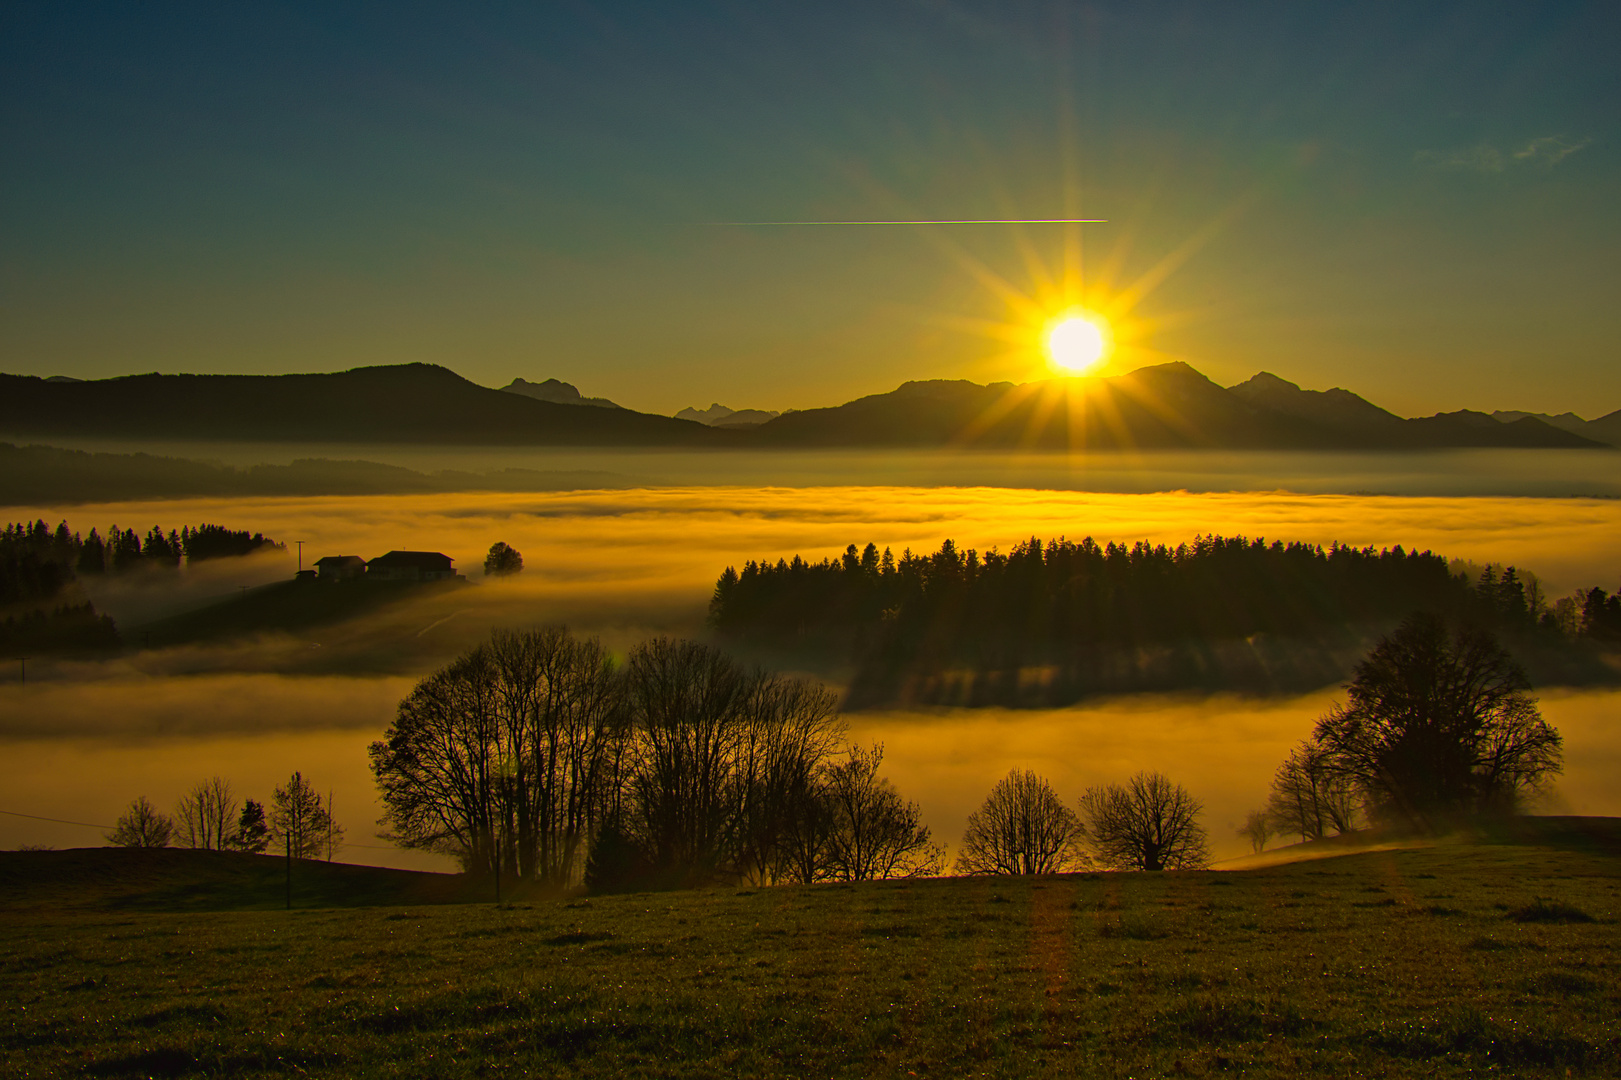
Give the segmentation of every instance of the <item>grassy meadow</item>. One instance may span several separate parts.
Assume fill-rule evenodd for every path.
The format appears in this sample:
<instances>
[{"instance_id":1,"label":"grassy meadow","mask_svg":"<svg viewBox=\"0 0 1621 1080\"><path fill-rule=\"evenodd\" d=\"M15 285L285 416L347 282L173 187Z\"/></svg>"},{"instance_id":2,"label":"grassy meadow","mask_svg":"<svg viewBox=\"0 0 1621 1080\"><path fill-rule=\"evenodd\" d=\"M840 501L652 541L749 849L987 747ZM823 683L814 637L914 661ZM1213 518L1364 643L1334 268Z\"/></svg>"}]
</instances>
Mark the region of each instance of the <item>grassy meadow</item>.
<instances>
[{"instance_id":1,"label":"grassy meadow","mask_svg":"<svg viewBox=\"0 0 1621 1080\"><path fill-rule=\"evenodd\" d=\"M1 1074L9 1076L857 1076L874 1075L1297 1076L1613 1075L1621 1066L1621 862L1613 845L1458 844L1356 853L1244 871L931 880L469 903L445 878L404 874L385 881L335 867L305 875L296 903L389 905L280 909L280 860L210 872L196 889L177 888L190 872L177 860L143 878L128 868L98 872L76 853L15 853L0 866ZM19 858L55 857L57 885L38 862L24 881Z\"/></svg>"}]
</instances>

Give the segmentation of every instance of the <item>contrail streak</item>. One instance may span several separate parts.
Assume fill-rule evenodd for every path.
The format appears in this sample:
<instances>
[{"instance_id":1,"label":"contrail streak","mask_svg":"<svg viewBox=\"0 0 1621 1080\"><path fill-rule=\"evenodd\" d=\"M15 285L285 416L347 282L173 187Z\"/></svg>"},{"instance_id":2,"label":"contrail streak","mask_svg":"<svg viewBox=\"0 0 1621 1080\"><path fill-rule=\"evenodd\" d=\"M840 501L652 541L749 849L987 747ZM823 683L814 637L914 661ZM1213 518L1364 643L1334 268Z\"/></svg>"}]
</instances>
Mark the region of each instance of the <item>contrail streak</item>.
<instances>
[{"instance_id":1,"label":"contrail streak","mask_svg":"<svg viewBox=\"0 0 1621 1080\"><path fill-rule=\"evenodd\" d=\"M888 225L965 225L1006 224L1105 223L1107 219L1046 218L1027 218L1023 219L938 219L916 220L860 220L838 221L744 221L714 222L710 224L740 226L865 226Z\"/></svg>"}]
</instances>

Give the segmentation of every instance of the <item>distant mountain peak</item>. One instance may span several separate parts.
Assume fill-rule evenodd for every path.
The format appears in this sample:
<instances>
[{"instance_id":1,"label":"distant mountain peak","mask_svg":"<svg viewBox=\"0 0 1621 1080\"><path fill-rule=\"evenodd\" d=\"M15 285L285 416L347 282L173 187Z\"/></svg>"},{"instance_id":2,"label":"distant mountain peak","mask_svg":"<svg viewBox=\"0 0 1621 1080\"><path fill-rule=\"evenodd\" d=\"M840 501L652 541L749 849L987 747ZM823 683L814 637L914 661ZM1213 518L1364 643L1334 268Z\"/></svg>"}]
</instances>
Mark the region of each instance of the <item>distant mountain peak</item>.
<instances>
[{"instance_id":1,"label":"distant mountain peak","mask_svg":"<svg viewBox=\"0 0 1621 1080\"><path fill-rule=\"evenodd\" d=\"M720 427L754 427L776 418L782 413L772 410L748 409L734 410L717 402L702 410L692 407L685 408L674 414L675 418Z\"/></svg>"},{"instance_id":2,"label":"distant mountain peak","mask_svg":"<svg viewBox=\"0 0 1621 1080\"><path fill-rule=\"evenodd\" d=\"M1261 371L1245 382L1229 389L1236 391L1241 387L1246 386L1258 389L1267 388L1298 392L1302 389L1300 385L1267 371Z\"/></svg>"},{"instance_id":3,"label":"distant mountain peak","mask_svg":"<svg viewBox=\"0 0 1621 1080\"><path fill-rule=\"evenodd\" d=\"M500 390L552 403L617 409L622 407L606 398L584 397L574 385L554 378L549 378L539 383L533 383L521 378L516 378Z\"/></svg>"}]
</instances>

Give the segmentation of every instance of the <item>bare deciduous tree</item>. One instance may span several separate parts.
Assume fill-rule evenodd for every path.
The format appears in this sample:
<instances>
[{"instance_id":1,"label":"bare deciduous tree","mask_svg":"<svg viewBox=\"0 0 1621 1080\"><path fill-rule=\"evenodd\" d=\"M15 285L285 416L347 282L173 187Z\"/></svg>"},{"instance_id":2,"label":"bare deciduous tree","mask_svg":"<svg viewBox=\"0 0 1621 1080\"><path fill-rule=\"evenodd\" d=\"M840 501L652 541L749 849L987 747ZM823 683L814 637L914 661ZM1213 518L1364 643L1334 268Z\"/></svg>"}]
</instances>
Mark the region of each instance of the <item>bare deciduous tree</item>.
<instances>
[{"instance_id":1,"label":"bare deciduous tree","mask_svg":"<svg viewBox=\"0 0 1621 1080\"><path fill-rule=\"evenodd\" d=\"M295 771L285 787L276 788L271 801L270 828L277 842L295 858L318 858L324 855L330 860L344 830L334 822L325 801L301 773Z\"/></svg>"},{"instance_id":2,"label":"bare deciduous tree","mask_svg":"<svg viewBox=\"0 0 1621 1080\"><path fill-rule=\"evenodd\" d=\"M970 815L956 866L960 873L1017 875L1053 873L1076 869L1086 860L1081 846L1082 826L1076 815L1065 805L1048 782L1031 771L1014 769L994 787L983 805Z\"/></svg>"},{"instance_id":3,"label":"bare deciduous tree","mask_svg":"<svg viewBox=\"0 0 1621 1080\"><path fill-rule=\"evenodd\" d=\"M807 780L842 738L843 726L834 713L835 697L807 682L743 670L717 650L693 642L657 639L639 645L630 656L627 679L633 734L619 822L664 883L699 882L719 877L775 879L789 858L791 800L808 790Z\"/></svg>"},{"instance_id":4,"label":"bare deciduous tree","mask_svg":"<svg viewBox=\"0 0 1621 1080\"><path fill-rule=\"evenodd\" d=\"M752 674L746 727L736 764L736 789L740 798L734 846L734 866L743 879L767 884L790 877L799 831L815 804L825 804L824 764L836 750L844 735L844 725L837 717L837 697L826 688L804 680L756 673Z\"/></svg>"},{"instance_id":5,"label":"bare deciduous tree","mask_svg":"<svg viewBox=\"0 0 1621 1080\"><path fill-rule=\"evenodd\" d=\"M824 771L821 799L827 810L826 856L823 878L841 881L860 881L939 874L944 855L943 849L931 843L930 830L922 824L919 806L904 800L888 780L877 775L883 754L882 744L875 744L869 751L851 745L844 760L831 763Z\"/></svg>"},{"instance_id":6,"label":"bare deciduous tree","mask_svg":"<svg viewBox=\"0 0 1621 1080\"><path fill-rule=\"evenodd\" d=\"M105 839L114 846L155 849L168 847L174 833L174 823L167 816L160 813L144 795L132 802L127 810L116 820L114 831L105 835Z\"/></svg>"},{"instance_id":7,"label":"bare deciduous tree","mask_svg":"<svg viewBox=\"0 0 1621 1080\"><path fill-rule=\"evenodd\" d=\"M1239 835L1249 840L1255 853L1262 852L1273 835L1274 818L1268 809L1252 811L1247 815L1244 824L1238 829Z\"/></svg>"},{"instance_id":8,"label":"bare deciduous tree","mask_svg":"<svg viewBox=\"0 0 1621 1080\"><path fill-rule=\"evenodd\" d=\"M230 844L237 825L238 805L229 782L217 776L200 783L180 799L175 812L176 835L181 844L194 849L225 850Z\"/></svg>"},{"instance_id":9,"label":"bare deciduous tree","mask_svg":"<svg viewBox=\"0 0 1621 1080\"><path fill-rule=\"evenodd\" d=\"M1164 869L1194 869L1209 863L1207 834L1197 820L1203 806L1184 789L1161 774L1142 772L1125 783L1089 788L1081 798L1081 807L1093 853L1099 862L1112 868L1156 871Z\"/></svg>"},{"instance_id":10,"label":"bare deciduous tree","mask_svg":"<svg viewBox=\"0 0 1621 1080\"><path fill-rule=\"evenodd\" d=\"M1269 797L1267 811L1279 831L1298 834L1303 841L1323 839L1331 829L1336 836L1353 830L1360 807L1360 798L1350 778L1342 771L1334 768L1320 744L1314 740L1308 740L1291 753L1275 775Z\"/></svg>"},{"instance_id":11,"label":"bare deciduous tree","mask_svg":"<svg viewBox=\"0 0 1621 1080\"><path fill-rule=\"evenodd\" d=\"M403 702L386 739L370 748L392 836L402 843L457 854L470 867L557 885L574 884L587 873L599 887L632 888L726 879L778 881L791 857L794 822L821 764L843 740L835 696L814 683L741 669L723 654L700 644L659 639L637 647L625 668L617 668L597 640L578 640L561 627L494 635L489 643L421 682Z\"/></svg>"}]
</instances>

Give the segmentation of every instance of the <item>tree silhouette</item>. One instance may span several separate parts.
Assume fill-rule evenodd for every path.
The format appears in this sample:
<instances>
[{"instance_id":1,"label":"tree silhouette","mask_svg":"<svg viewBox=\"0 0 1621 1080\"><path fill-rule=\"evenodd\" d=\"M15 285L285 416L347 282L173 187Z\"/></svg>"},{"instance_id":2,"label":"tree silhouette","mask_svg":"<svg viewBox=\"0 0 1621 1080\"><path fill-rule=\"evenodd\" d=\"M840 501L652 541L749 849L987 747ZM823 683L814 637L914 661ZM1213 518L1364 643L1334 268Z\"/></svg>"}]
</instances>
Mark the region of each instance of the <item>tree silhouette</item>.
<instances>
[{"instance_id":1,"label":"tree silhouette","mask_svg":"<svg viewBox=\"0 0 1621 1080\"><path fill-rule=\"evenodd\" d=\"M484 575L489 576L507 576L521 572L524 566L522 554L506 543L498 541L490 547L484 565Z\"/></svg>"},{"instance_id":2,"label":"tree silhouette","mask_svg":"<svg viewBox=\"0 0 1621 1080\"><path fill-rule=\"evenodd\" d=\"M144 795L132 802L127 810L117 820L113 831L105 835L106 840L114 846L149 849L165 848L169 845L175 830L174 824L167 816L160 813Z\"/></svg>"},{"instance_id":3,"label":"tree silhouette","mask_svg":"<svg viewBox=\"0 0 1621 1080\"><path fill-rule=\"evenodd\" d=\"M1089 840L1098 862L1113 868L1151 871L1200 868L1209 862L1207 833L1197 820L1203 806L1180 785L1174 784L1162 774L1141 772L1122 785L1107 785L1088 789L1082 796L1081 805Z\"/></svg>"},{"instance_id":4,"label":"tree silhouette","mask_svg":"<svg viewBox=\"0 0 1621 1080\"><path fill-rule=\"evenodd\" d=\"M249 799L244 802L234 830L227 839L227 845L230 849L252 854L264 853L271 839L264 806L255 800Z\"/></svg>"},{"instance_id":5,"label":"tree silhouette","mask_svg":"<svg viewBox=\"0 0 1621 1080\"><path fill-rule=\"evenodd\" d=\"M1258 854L1263 851L1274 832L1274 818L1268 810L1255 810L1248 814L1243 825L1238 829L1239 835L1251 841L1253 851Z\"/></svg>"},{"instance_id":6,"label":"tree silhouette","mask_svg":"<svg viewBox=\"0 0 1621 1080\"><path fill-rule=\"evenodd\" d=\"M329 860L336 844L340 840L343 829L334 822L325 801L300 772L295 771L285 787L275 788L268 820L273 838L295 858L315 858L325 854Z\"/></svg>"},{"instance_id":7,"label":"tree silhouette","mask_svg":"<svg viewBox=\"0 0 1621 1080\"><path fill-rule=\"evenodd\" d=\"M400 705L395 723L370 752L392 837L404 845L457 855L470 870L567 884L577 880L584 849L594 829L612 816L627 735L623 682L605 648L595 639L577 639L562 627L496 633L489 642L420 682Z\"/></svg>"},{"instance_id":8,"label":"tree silhouette","mask_svg":"<svg viewBox=\"0 0 1621 1080\"><path fill-rule=\"evenodd\" d=\"M1015 769L995 785L983 805L970 815L956 865L959 873L1020 875L1054 873L1077 868L1086 860L1080 845L1083 830L1077 816L1065 805L1048 782L1031 771Z\"/></svg>"},{"instance_id":9,"label":"tree silhouette","mask_svg":"<svg viewBox=\"0 0 1621 1080\"><path fill-rule=\"evenodd\" d=\"M1334 765L1329 755L1317 740L1311 738L1292 752L1274 776L1268 803L1268 814L1279 831L1298 834L1303 841L1318 840L1332 832L1337 835L1353 830L1362 799L1348 776Z\"/></svg>"},{"instance_id":10,"label":"tree silhouette","mask_svg":"<svg viewBox=\"0 0 1621 1080\"><path fill-rule=\"evenodd\" d=\"M177 839L185 846L193 849L226 850L238 822L238 806L229 782L217 776L200 783L180 799L176 809L175 819Z\"/></svg>"},{"instance_id":11,"label":"tree silhouette","mask_svg":"<svg viewBox=\"0 0 1621 1080\"><path fill-rule=\"evenodd\" d=\"M860 881L937 874L944 852L931 843L930 830L920 822L921 813L917 803L905 801L889 781L876 775L884 754L880 743L867 750L851 745L844 760L834 762L825 768L820 801L829 810L824 878L841 881Z\"/></svg>"},{"instance_id":12,"label":"tree silhouette","mask_svg":"<svg viewBox=\"0 0 1621 1080\"><path fill-rule=\"evenodd\" d=\"M1477 629L1450 629L1438 616L1423 613L1408 618L1358 665L1345 705L1337 705L1318 722L1315 735L1332 767L1365 793L1379 815L1432 829L1458 818L1514 810L1525 795L1561 769L1561 736L1543 721L1524 674L1490 633Z\"/></svg>"}]
</instances>

